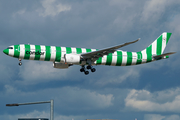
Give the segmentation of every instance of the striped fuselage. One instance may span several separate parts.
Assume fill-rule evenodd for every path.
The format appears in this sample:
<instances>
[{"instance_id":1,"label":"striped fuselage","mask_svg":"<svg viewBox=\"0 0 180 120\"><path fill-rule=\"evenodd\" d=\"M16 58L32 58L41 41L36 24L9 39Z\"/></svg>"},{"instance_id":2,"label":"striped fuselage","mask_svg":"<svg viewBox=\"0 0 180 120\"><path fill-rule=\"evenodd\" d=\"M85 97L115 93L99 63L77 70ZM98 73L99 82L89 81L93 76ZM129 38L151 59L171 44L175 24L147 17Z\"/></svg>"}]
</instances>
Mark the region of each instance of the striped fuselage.
<instances>
[{"instance_id":1,"label":"striped fuselage","mask_svg":"<svg viewBox=\"0 0 180 120\"><path fill-rule=\"evenodd\" d=\"M71 65L74 64L81 65L83 66L87 64L90 65L101 65L118 66L122 66L137 65L139 64L151 62L157 60L168 58L167 54L166 53L163 57L162 55L171 35L171 33L164 32L151 44L145 49L141 51L137 52L129 52L118 50L112 53L111 52L107 55L99 53L98 52L103 50L93 49L80 48L68 47L46 46L42 45L34 45L24 44L14 45L10 46L6 49L3 52L8 55L19 59L34 60L47 61L51 61L58 64L55 64L55 68L67 68ZM94 54L88 58L84 57L84 55L91 55L89 54ZM102 55L98 57L95 56L98 55ZM97 51L97 52L93 52L93 51ZM105 50L107 49L102 49ZM97 53L95 54L92 53Z\"/></svg>"},{"instance_id":2,"label":"striped fuselage","mask_svg":"<svg viewBox=\"0 0 180 120\"><path fill-rule=\"evenodd\" d=\"M13 49L9 49L8 54L9 55L13 57L20 58L18 59L35 60L46 61L61 62L64 56L64 54L80 54L95 51L98 49L75 48L73 47L61 47L53 46L35 45L22 44L18 45L9 46L14 48ZM150 62L152 61L152 49L149 49L149 51L145 49L144 51L136 52L127 52L119 50L114 52L113 54L111 53L102 57L101 57L92 64L93 65L103 65L120 66L124 66L135 65Z\"/></svg>"}]
</instances>

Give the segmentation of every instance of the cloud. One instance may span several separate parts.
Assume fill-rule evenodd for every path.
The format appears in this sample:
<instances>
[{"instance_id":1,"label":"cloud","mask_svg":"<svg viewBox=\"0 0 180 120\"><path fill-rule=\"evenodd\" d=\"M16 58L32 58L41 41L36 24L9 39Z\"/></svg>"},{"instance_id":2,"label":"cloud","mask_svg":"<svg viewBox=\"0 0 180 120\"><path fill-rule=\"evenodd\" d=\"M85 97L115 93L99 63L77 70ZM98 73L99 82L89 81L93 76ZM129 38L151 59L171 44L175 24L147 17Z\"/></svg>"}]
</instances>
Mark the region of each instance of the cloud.
<instances>
[{"instance_id":1,"label":"cloud","mask_svg":"<svg viewBox=\"0 0 180 120\"><path fill-rule=\"evenodd\" d=\"M169 8L176 4L179 4L180 3L179 0L170 0L172 1L166 0L149 0L147 1L146 1L144 5L142 14L141 21L145 22L152 21L150 22L155 22L161 19L165 13L166 14L168 12ZM171 17L170 15L169 17Z\"/></svg>"},{"instance_id":2,"label":"cloud","mask_svg":"<svg viewBox=\"0 0 180 120\"><path fill-rule=\"evenodd\" d=\"M68 76L68 72L72 71L70 70L72 69L57 69L53 68L53 63L51 62L42 62L32 61L28 61L28 62L22 65L19 72L20 77L23 79L25 85L26 84L34 84L40 82L46 81L46 82L53 79L57 79L59 80L63 78L66 78Z\"/></svg>"},{"instance_id":3,"label":"cloud","mask_svg":"<svg viewBox=\"0 0 180 120\"><path fill-rule=\"evenodd\" d=\"M18 114L14 115L8 114L0 115L0 119L3 120L11 120L21 118L46 118L50 119L50 112L48 111L40 111L34 110L34 111L24 114ZM72 120L72 119L77 120L81 120L85 119L84 120L88 118L92 118L93 117L89 115L68 115L54 114L54 120ZM93 116L95 118L98 116Z\"/></svg>"},{"instance_id":4,"label":"cloud","mask_svg":"<svg viewBox=\"0 0 180 120\"><path fill-rule=\"evenodd\" d=\"M169 46L170 51L174 51L179 52L180 50L179 51L180 42L177 40L175 39L180 37L180 33L179 35L180 31L180 26L179 22L180 18L180 14L177 14L172 17L171 16L171 21L170 21L168 25L167 23L167 26L172 33L171 37L172 41L170 41L171 46Z\"/></svg>"},{"instance_id":5,"label":"cloud","mask_svg":"<svg viewBox=\"0 0 180 120\"><path fill-rule=\"evenodd\" d=\"M7 94L16 94L20 92L20 91L9 85L5 85L4 87L5 89Z\"/></svg>"},{"instance_id":6,"label":"cloud","mask_svg":"<svg viewBox=\"0 0 180 120\"><path fill-rule=\"evenodd\" d=\"M88 90L75 87L68 87L56 88L42 89L35 91L29 92L25 92L17 88L10 85L6 85L4 86L5 90L4 92L0 92L0 95L5 95L3 99L6 98L6 99L11 98L24 98L19 101L20 102L22 102L22 100L27 102L31 102L28 100L31 98L35 98L36 100L40 100L50 98L54 98L55 101L59 101L56 105L56 106L60 106L64 108L65 110L69 109L78 110L79 108L80 112L82 110L87 110L102 109L107 108L113 105L113 102L114 98L113 94L102 94L95 91ZM14 101L13 101L11 102L16 102ZM47 94L44 94L45 93ZM17 99L16 100L17 102Z\"/></svg>"},{"instance_id":7,"label":"cloud","mask_svg":"<svg viewBox=\"0 0 180 120\"><path fill-rule=\"evenodd\" d=\"M68 101L69 101L70 105L74 106L75 101L79 101L77 102L80 103L82 108L80 109L85 109L87 110L96 108L99 109L105 108L109 107L113 105L113 102L114 98L112 94L100 94L94 91L87 90L83 89L75 88L77 87L73 88L67 87L61 90L63 91L67 91L65 96L63 97L66 99L62 99L65 101L63 102Z\"/></svg>"},{"instance_id":8,"label":"cloud","mask_svg":"<svg viewBox=\"0 0 180 120\"><path fill-rule=\"evenodd\" d=\"M44 0L40 3L42 3L43 9L37 9L37 12L39 12L39 15L44 17L49 16L53 16L53 17L57 15L61 12L67 11L71 10L71 6L67 5L62 5L64 4L59 3L55 0Z\"/></svg>"},{"instance_id":9,"label":"cloud","mask_svg":"<svg viewBox=\"0 0 180 120\"><path fill-rule=\"evenodd\" d=\"M165 11L165 10L168 0L157 0L159 1L155 0L149 0L151 1L147 1L144 6L144 8L142 14L142 21L147 21L152 20L150 21L155 21L159 20L162 16L162 15Z\"/></svg>"},{"instance_id":10,"label":"cloud","mask_svg":"<svg viewBox=\"0 0 180 120\"><path fill-rule=\"evenodd\" d=\"M131 90L129 94L127 96L125 100L125 106L131 108L135 110L143 111L147 111L152 112L152 111L161 112L178 112L180 109L180 97L179 92L180 94L180 88L175 88L177 89L171 89L157 92L153 93L150 92L146 90L134 90L136 89Z\"/></svg>"},{"instance_id":11,"label":"cloud","mask_svg":"<svg viewBox=\"0 0 180 120\"><path fill-rule=\"evenodd\" d=\"M26 114L20 114L12 115L10 114L0 115L0 119L7 120L9 120L21 118L49 118L49 115L50 113L43 111L40 112L40 111L35 110L31 112Z\"/></svg>"},{"instance_id":12,"label":"cloud","mask_svg":"<svg viewBox=\"0 0 180 120\"><path fill-rule=\"evenodd\" d=\"M104 74L106 74L106 76L102 75L101 76L99 79L99 80L94 81L96 85L105 86L110 84L114 85L121 84L123 82L132 78L134 79L134 82L132 80L132 83L136 82L136 80L139 78L140 74L140 70L141 72L140 68L134 66L130 67L115 67L107 66L104 68L111 67L107 69L106 69L105 73L101 73ZM117 71L119 72L114 72L113 70Z\"/></svg>"},{"instance_id":13,"label":"cloud","mask_svg":"<svg viewBox=\"0 0 180 120\"><path fill-rule=\"evenodd\" d=\"M158 114L147 114L144 116L144 120L162 120L166 117L164 116L162 116Z\"/></svg>"},{"instance_id":14,"label":"cloud","mask_svg":"<svg viewBox=\"0 0 180 120\"><path fill-rule=\"evenodd\" d=\"M26 9L22 9L18 11L14 13L13 12L13 17L15 17L17 15L23 15L26 11Z\"/></svg>"},{"instance_id":15,"label":"cloud","mask_svg":"<svg viewBox=\"0 0 180 120\"><path fill-rule=\"evenodd\" d=\"M153 114L145 114L144 116L144 120L179 120L180 118L180 116L178 115L167 115Z\"/></svg>"}]
</instances>

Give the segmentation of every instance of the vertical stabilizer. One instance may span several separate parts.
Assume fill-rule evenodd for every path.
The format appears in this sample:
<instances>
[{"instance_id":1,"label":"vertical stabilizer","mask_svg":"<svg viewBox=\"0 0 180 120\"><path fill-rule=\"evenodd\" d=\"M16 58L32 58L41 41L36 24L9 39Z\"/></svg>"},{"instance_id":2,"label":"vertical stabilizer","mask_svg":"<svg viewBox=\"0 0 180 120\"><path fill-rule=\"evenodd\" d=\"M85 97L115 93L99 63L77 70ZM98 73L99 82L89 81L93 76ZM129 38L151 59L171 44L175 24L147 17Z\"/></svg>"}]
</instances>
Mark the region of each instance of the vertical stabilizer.
<instances>
[{"instance_id":1,"label":"vertical stabilizer","mask_svg":"<svg viewBox=\"0 0 180 120\"><path fill-rule=\"evenodd\" d=\"M150 45L145 49L147 52L147 54L157 55L161 55L163 53L166 46L168 42L171 35L171 33L163 32L165 33L163 33Z\"/></svg>"},{"instance_id":2,"label":"vertical stabilizer","mask_svg":"<svg viewBox=\"0 0 180 120\"><path fill-rule=\"evenodd\" d=\"M143 57L144 56L146 59L147 57L147 62L151 61L152 60L152 56L162 55L168 42L171 35L171 33L163 32L165 33L163 33L151 44L145 49L141 51Z\"/></svg>"}]
</instances>

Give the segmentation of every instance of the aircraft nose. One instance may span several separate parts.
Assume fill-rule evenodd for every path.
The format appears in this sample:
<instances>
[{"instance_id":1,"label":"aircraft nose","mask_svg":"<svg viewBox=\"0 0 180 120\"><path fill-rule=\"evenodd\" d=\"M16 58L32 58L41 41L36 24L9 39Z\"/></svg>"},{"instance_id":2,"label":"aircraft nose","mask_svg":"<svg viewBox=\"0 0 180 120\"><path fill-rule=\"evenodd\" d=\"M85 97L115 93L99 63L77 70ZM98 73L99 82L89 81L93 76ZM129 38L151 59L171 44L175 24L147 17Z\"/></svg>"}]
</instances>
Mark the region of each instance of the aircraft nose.
<instances>
[{"instance_id":1,"label":"aircraft nose","mask_svg":"<svg viewBox=\"0 0 180 120\"><path fill-rule=\"evenodd\" d=\"M8 49L4 49L3 52L8 55Z\"/></svg>"}]
</instances>

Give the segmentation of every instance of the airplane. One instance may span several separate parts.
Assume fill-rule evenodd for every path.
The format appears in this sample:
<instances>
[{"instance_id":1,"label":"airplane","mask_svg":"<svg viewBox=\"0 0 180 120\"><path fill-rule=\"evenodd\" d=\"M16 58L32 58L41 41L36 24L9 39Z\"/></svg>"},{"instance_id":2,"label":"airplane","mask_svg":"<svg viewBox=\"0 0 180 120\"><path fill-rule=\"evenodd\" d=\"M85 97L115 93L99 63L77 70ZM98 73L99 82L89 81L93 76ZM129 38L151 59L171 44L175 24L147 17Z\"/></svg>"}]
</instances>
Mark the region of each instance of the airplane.
<instances>
[{"instance_id":1,"label":"airplane","mask_svg":"<svg viewBox=\"0 0 180 120\"><path fill-rule=\"evenodd\" d=\"M73 65L80 65L81 67L80 72L84 72L85 76L86 75L90 74L88 70L91 70L91 72L95 72L97 70L92 66L97 65L119 66L124 66L137 65L147 63L158 60L169 58L169 55L173 54L176 52L171 52L163 54L165 48L168 42L171 35L171 33L164 32L151 44L145 49L141 51L137 52L130 52L119 50L118 49L125 46L136 42L140 40L140 38L134 41L125 43L123 44L103 49L89 49L85 48L65 47L52 46L38 45L24 44L12 45L8 47L9 48L3 50L4 53L12 57L18 58L20 67L22 64L21 59L29 60L50 61L54 62L53 63L54 68L64 69L68 68Z\"/></svg>"}]
</instances>

